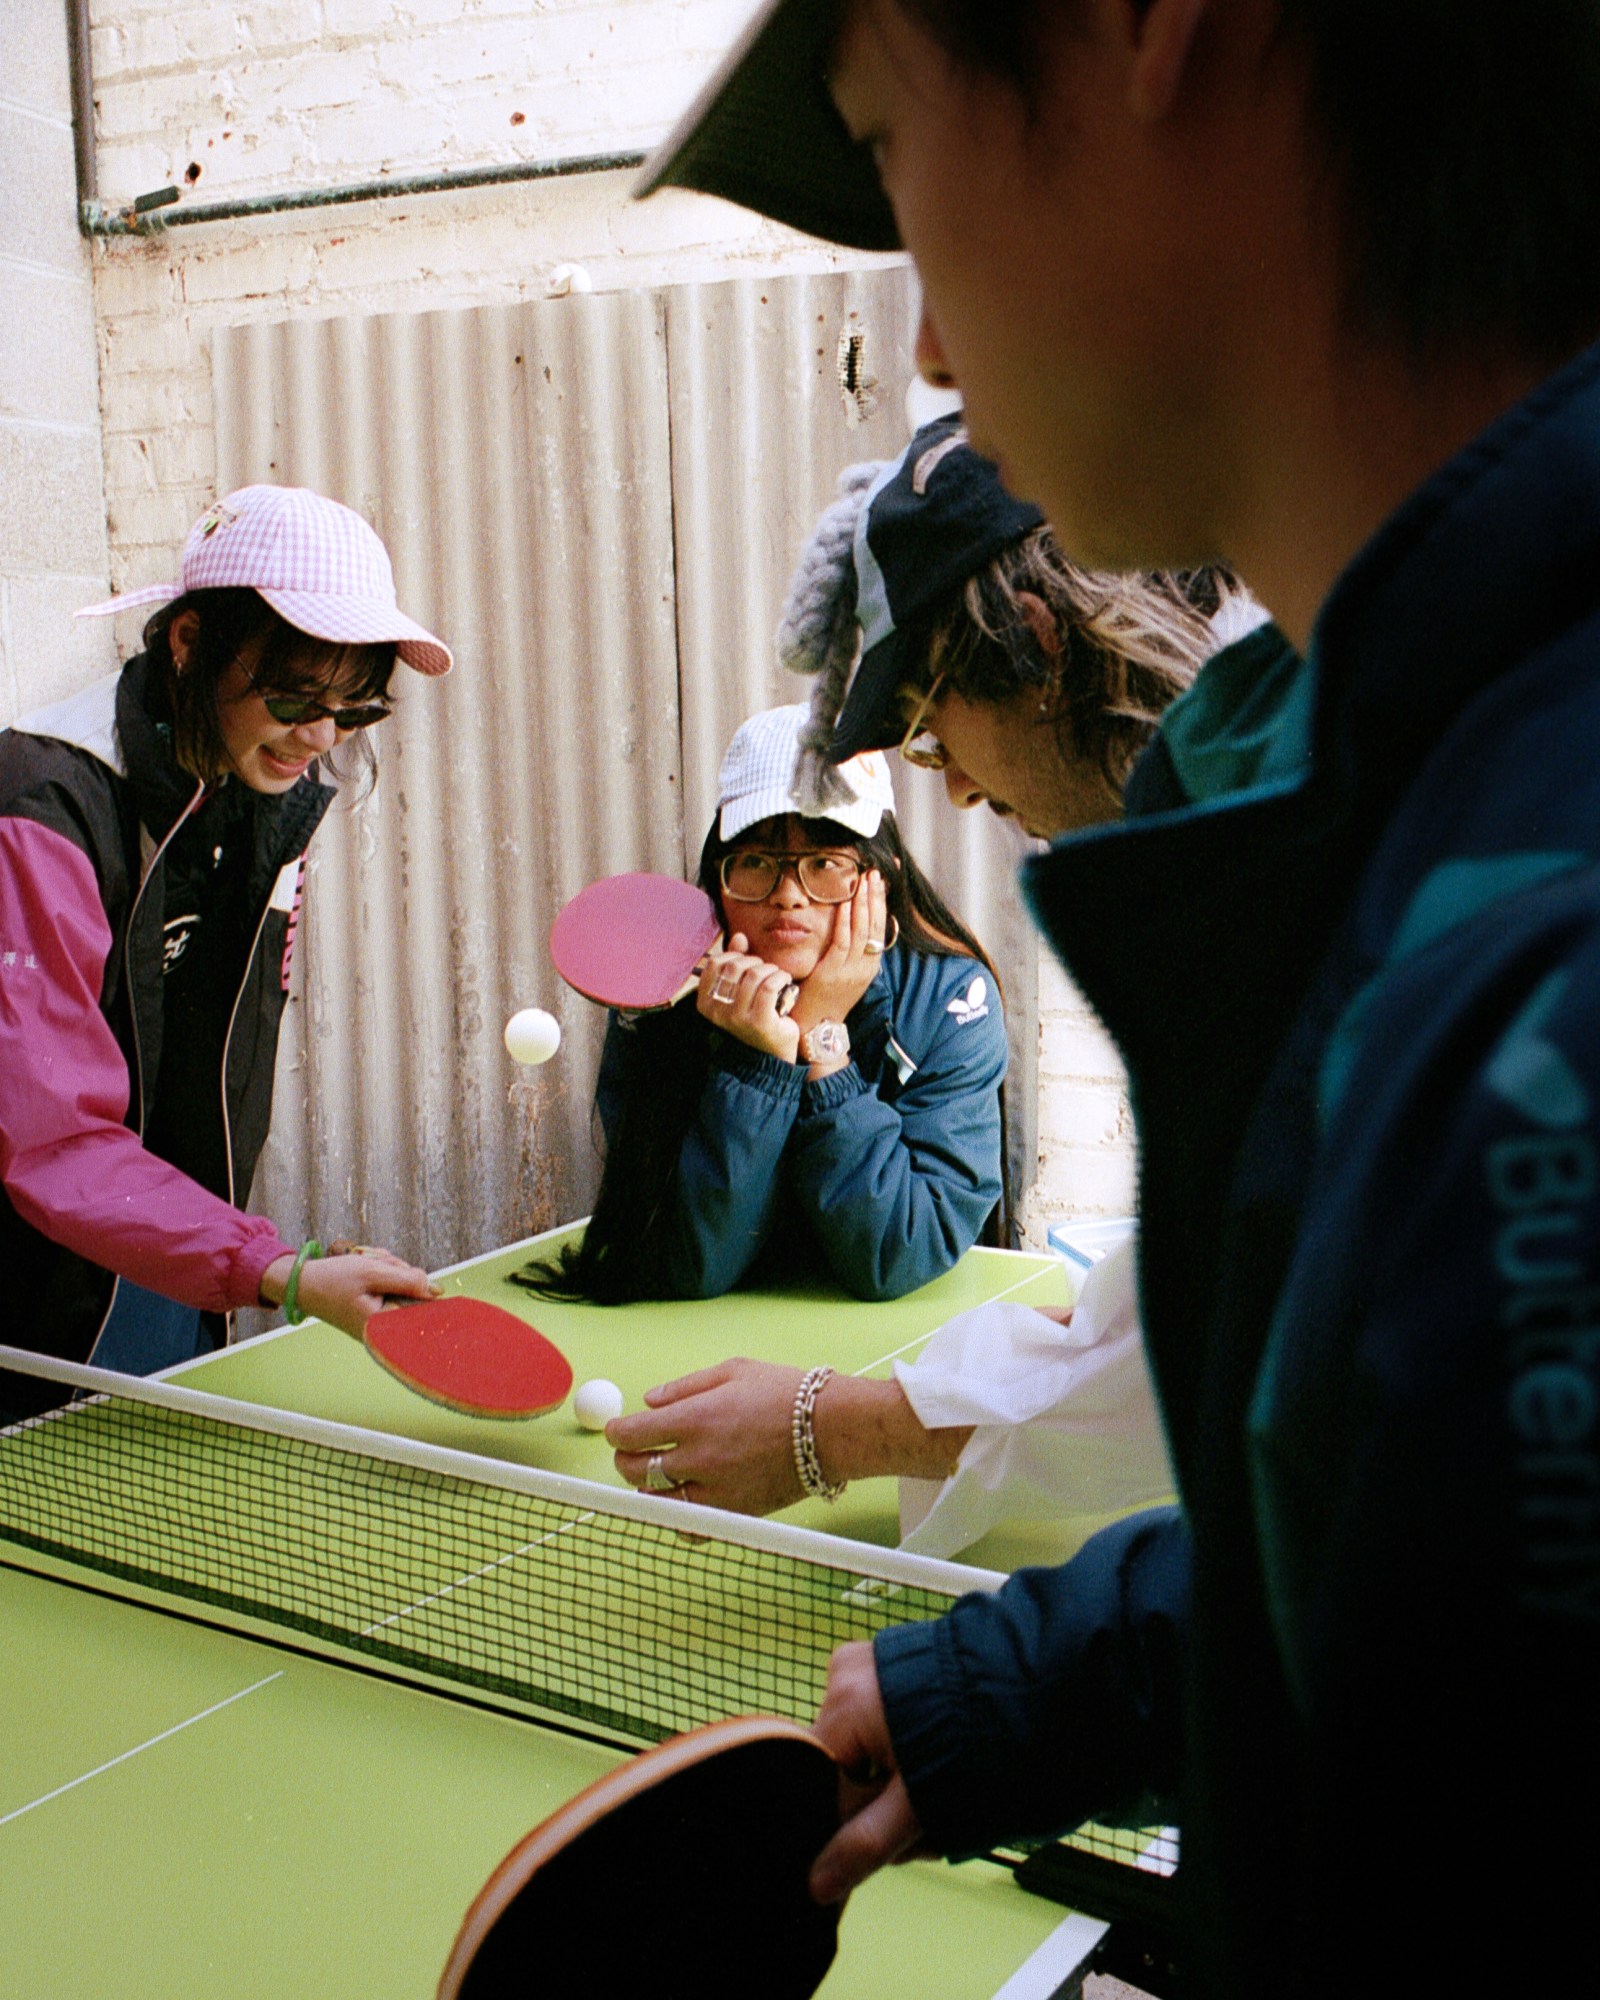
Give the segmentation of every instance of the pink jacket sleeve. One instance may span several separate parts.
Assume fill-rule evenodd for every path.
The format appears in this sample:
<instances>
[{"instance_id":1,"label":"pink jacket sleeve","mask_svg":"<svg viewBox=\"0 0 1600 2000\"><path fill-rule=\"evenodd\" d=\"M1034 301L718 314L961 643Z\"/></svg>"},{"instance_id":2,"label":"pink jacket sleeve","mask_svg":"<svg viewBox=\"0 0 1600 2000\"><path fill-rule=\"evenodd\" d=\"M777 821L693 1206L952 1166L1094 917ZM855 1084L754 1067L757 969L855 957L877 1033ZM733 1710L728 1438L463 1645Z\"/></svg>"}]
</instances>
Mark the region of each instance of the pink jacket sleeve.
<instances>
[{"instance_id":1,"label":"pink jacket sleeve","mask_svg":"<svg viewBox=\"0 0 1600 2000\"><path fill-rule=\"evenodd\" d=\"M146 1150L125 1122L131 1090L126 1061L98 1005L111 936L92 865L65 836L26 818L0 819L0 1181L19 1215L43 1235L107 1269L185 1304L220 1312L258 1303L261 1272L288 1249L270 1223L233 1207Z\"/></svg>"}]
</instances>

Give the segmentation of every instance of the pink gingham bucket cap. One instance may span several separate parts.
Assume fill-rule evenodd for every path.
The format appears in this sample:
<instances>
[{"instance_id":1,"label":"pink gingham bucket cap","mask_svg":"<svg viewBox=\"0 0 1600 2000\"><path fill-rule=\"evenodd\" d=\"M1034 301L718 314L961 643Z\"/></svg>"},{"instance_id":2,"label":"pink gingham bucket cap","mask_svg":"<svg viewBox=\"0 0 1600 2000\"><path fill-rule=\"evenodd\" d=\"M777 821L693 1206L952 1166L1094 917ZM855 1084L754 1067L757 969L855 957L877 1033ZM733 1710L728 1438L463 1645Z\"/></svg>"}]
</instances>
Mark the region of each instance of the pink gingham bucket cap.
<instances>
[{"instance_id":1,"label":"pink gingham bucket cap","mask_svg":"<svg viewBox=\"0 0 1600 2000\"><path fill-rule=\"evenodd\" d=\"M102 615L204 589L246 586L254 589L291 625L315 638L346 644L396 643L398 657L423 675L444 675L453 664L450 648L398 610L392 566L382 540L363 517L345 505L305 488L254 484L235 491L213 505L191 530L183 551L180 582L139 588L78 612L79 616Z\"/></svg>"}]
</instances>

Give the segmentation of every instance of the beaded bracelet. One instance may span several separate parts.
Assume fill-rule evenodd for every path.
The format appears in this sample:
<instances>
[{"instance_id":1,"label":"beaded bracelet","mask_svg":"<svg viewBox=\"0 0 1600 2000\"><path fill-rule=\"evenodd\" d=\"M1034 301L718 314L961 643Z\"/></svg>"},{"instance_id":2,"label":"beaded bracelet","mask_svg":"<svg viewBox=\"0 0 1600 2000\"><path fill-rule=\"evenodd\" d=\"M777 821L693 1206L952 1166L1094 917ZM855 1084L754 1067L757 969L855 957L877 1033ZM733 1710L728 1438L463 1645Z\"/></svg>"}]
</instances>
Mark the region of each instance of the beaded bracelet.
<instances>
[{"instance_id":1,"label":"beaded bracelet","mask_svg":"<svg viewBox=\"0 0 1600 2000\"><path fill-rule=\"evenodd\" d=\"M294 1260L284 1291L282 1304L286 1319L294 1326L304 1321L305 1315L297 1300L298 1285L303 1268L308 1259L321 1258L324 1254L324 1248L320 1241L308 1238L302 1245Z\"/></svg>"},{"instance_id":2,"label":"beaded bracelet","mask_svg":"<svg viewBox=\"0 0 1600 2000\"><path fill-rule=\"evenodd\" d=\"M796 1470L804 1492L810 1497L833 1502L843 1493L847 1482L829 1483L823 1474L816 1448L814 1432L814 1412L818 1392L835 1371L826 1365L812 1368L803 1377L798 1388L791 1421L791 1440Z\"/></svg>"}]
</instances>

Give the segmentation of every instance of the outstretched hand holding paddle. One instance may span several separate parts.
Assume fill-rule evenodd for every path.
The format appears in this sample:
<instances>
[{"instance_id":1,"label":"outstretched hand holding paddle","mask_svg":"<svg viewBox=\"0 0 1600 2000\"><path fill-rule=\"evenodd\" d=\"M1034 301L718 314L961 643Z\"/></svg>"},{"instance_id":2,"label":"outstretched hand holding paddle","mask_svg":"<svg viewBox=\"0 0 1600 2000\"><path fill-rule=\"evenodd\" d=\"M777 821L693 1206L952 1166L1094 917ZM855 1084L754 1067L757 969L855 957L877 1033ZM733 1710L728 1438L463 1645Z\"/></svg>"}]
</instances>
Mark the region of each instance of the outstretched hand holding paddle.
<instances>
[{"instance_id":1,"label":"outstretched hand holding paddle","mask_svg":"<svg viewBox=\"0 0 1600 2000\"><path fill-rule=\"evenodd\" d=\"M435 1291L428 1274L384 1249L334 1243L326 1256L298 1259L286 1254L269 1265L261 1278L260 1295L264 1305L282 1305L289 1278L297 1262L300 1266L296 1286L296 1305L301 1316L317 1318L359 1339L369 1318L398 1297L428 1299Z\"/></svg>"},{"instance_id":2,"label":"outstretched hand holding paddle","mask_svg":"<svg viewBox=\"0 0 1600 2000\"><path fill-rule=\"evenodd\" d=\"M738 1717L691 1731L630 1759L570 1801L518 1844L495 1871L468 1912L438 1988L438 2000L521 2000L533 1993L575 1994L594 1987L596 1968L613 1962L620 1924L649 1951L638 1985L653 2000L725 2000L756 1993L768 2000L809 2000L836 1956L838 1909L814 1902L806 1884L811 1862L838 1822L838 1769L813 1732L776 1717Z\"/></svg>"},{"instance_id":3,"label":"outstretched hand holding paddle","mask_svg":"<svg viewBox=\"0 0 1600 2000\"><path fill-rule=\"evenodd\" d=\"M391 1302L367 1321L363 1337L367 1352L390 1374L426 1399L465 1414L499 1418L525 1418L545 1414L562 1404L572 1389L573 1369L558 1349L528 1324L502 1308L477 1298L455 1295L396 1306Z\"/></svg>"},{"instance_id":4,"label":"outstretched hand holding paddle","mask_svg":"<svg viewBox=\"0 0 1600 2000\"><path fill-rule=\"evenodd\" d=\"M544 1414L560 1405L573 1388L571 1366L556 1347L522 1319L492 1303L464 1295L444 1295L426 1274L382 1250L336 1242L325 1257L313 1241L296 1257L276 1260L262 1280L263 1298L282 1304L292 1290L290 1319L315 1316L361 1340L372 1359L416 1394L464 1414L499 1418L524 1418Z\"/></svg>"}]
</instances>

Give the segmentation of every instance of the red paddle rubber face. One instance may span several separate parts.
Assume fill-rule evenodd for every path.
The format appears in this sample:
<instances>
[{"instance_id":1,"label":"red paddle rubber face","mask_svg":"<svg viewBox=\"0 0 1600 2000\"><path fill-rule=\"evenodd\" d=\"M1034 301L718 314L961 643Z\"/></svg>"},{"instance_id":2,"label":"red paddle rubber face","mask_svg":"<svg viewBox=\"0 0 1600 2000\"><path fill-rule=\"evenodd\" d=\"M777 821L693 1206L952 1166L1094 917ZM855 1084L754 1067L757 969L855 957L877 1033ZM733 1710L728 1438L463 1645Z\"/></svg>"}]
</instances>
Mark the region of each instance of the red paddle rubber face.
<instances>
[{"instance_id":1,"label":"red paddle rubber face","mask_svg":"<svg viewBox=\"0 0 1600 2000\"><path fill-rule=\"evenodd\" d=\"M387 1307L368 1320L363 1343L375 1360L407 1387L441 1405L466 1414L503 1418L523 1418L545 1414L561 1404L573 1388L572 1366L550 1341L505 1309L474 1298L454 1297Z\"/></svg>"},{"instance_id":2,"label":"red paddle rubber face","mask_svg":"<svg viewBox=\"0 0 1600 2000\"><path fill-rule=\"evenodd\" d=\"M716 944L722 932L719 916L709 897L696 885L656 874L634 873L609 877L588 887L563 907L551 928L550 947L554 968L569 985L589 999L625 1011L643 1011L671 1005L684 994L706 952Z\"/></svg>"},{"instance_id":3,"label":"red paddle rubber face","mask_svg":"<svg viewBox=\"0 0 1600 2000\"><path fill-rule=\"evenodd\" d=\"M653 2000L809 2000L835 1958L839 1909L813 1903L806 1888L810 1866L838 1825L837 1766L811 1732L776 1718L742 1717L691 1732L629 1760L552 1815L505 1858L470 1909L439 1987L439 2000L527 2000L533 1995L635 1990Z\"/></svg>"}]
</instances>

